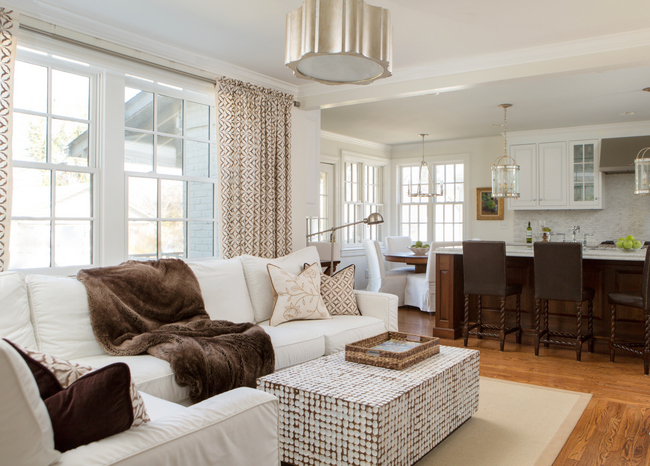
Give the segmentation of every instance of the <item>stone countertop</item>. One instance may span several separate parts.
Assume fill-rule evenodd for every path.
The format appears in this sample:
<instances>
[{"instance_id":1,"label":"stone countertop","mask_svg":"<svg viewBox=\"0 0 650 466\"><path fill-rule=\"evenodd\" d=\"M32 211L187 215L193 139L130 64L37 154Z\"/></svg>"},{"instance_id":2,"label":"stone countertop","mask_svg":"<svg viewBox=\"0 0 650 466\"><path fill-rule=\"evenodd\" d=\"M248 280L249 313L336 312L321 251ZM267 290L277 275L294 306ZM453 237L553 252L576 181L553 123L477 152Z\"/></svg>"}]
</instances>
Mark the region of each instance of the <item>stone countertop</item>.
<instances>
[{"instance_id":1,"label":"stone countertop","mask_svg":"<svg viewBox=\"0 0 650 466\"><path fill-rule=\"evenodd\" d=\"M588 248L583 250L583 259L602 260L629 261L638 261L643 262L645 259L646 249L642 248L638 250L630 252L625 252L615 248ZM533 250L532 246L528 246L516 244L506 244L506 256L521 257L533 257ZM436 254L462 254L462 246L448 247L438 248L435 250Z\"/></svg>"}]
</instances>

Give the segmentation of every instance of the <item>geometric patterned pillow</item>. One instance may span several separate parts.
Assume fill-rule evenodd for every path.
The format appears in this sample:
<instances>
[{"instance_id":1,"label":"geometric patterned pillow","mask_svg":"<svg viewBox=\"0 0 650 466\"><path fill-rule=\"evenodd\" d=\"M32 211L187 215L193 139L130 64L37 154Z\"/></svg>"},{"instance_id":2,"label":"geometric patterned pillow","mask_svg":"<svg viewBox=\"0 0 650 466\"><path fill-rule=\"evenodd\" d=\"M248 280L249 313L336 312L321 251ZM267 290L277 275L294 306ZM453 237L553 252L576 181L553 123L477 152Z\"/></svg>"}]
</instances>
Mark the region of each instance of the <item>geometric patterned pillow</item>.
<instances>
[{"instance_id":1,"label":"geometric patterned pillow","mask_svg":"<svg viewBox=\"0 0 650 466\"><path fill-rule=\"evenodd\" d=\"M271 282L274 299L274 304L269 326L275 326L293 320L330 319L332 318L327 309L320 294L320 264L315 263L311 266L307 267L297 276L272 264L267 264L267 268Z\"/></svg>"},{"instance_id":2,"label":"geometric patterned pillow","mask_svg":"<svg viewBox=\"0 0 650 466\"><path fill-rule=\"evenodd\" d=\"M92 367L78 364L50 355L24 348L12 343L33 359L44 366L48 370L53 373L56 378L64 389L68 387L82 376L92 371ZM131 427L137 427L151 420L147 414L144 402L135 385L131 378L130 387L130 395L133 408L133 423Z\"/></svg>"},{"instance_id":3,"label":"geometric patterned pillow","mask_svg":"<svg viewBox=\"0 0 650 466\"><path fill-rule=\"evenodd\" d=\"M346 315L361 315L357 305L354 289L355 266L353 264L337 272L331 277L325 274L321 274L321 296L331 316Z\"/></svg>"}]
</instances>

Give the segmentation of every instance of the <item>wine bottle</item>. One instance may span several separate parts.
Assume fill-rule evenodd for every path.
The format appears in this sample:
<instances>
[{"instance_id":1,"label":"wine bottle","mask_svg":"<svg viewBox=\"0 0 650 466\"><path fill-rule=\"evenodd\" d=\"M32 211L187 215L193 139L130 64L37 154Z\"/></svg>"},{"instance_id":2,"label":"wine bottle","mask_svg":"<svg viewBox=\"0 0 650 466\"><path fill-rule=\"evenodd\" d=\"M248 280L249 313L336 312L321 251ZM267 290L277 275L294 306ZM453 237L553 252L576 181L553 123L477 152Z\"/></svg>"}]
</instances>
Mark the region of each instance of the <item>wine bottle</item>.
<instances>
[{"instance_id":1,"label":"wine bottle","mask_svg":"<svg viewBox=\"0 0 650 466\"><path fill-rule=\"evenodd\" d=\"M526 231L526 243L528 244L532 244L532 238L533 234L532 233L532 229L530 221L529 220L528 225Z\"/></svg>"}]
</instances>

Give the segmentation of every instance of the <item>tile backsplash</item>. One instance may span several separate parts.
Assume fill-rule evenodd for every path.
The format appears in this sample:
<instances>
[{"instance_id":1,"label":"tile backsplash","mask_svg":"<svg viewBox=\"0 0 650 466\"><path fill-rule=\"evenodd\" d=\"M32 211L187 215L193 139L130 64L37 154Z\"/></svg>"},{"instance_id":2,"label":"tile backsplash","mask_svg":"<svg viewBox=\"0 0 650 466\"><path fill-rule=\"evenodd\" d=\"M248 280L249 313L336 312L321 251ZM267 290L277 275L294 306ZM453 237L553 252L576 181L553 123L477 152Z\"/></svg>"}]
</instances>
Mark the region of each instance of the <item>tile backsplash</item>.
<instances>
[{"instance_id":1,"label":"tile backsplash","mask_svg":"<svg viewBox=\"0 0 650 466\"><path fill-rule=\"evenodd\" d=\"M609 174L603 176L603 200L604 208L599 210L550 210L514 211L514 242L525 242L526 230L529 220L535 232L539 229L539 222L543 221L555 232L562 232L566 234L566 239L570 241L572 226L580 226L580 231L577 236L581 241L585 233L592 233L596 242L616 239L621 236L631 234L641 240L650 241L650 196L638 196L633 194L634 188L634 174Z\"/></svg>"}]
</instances>

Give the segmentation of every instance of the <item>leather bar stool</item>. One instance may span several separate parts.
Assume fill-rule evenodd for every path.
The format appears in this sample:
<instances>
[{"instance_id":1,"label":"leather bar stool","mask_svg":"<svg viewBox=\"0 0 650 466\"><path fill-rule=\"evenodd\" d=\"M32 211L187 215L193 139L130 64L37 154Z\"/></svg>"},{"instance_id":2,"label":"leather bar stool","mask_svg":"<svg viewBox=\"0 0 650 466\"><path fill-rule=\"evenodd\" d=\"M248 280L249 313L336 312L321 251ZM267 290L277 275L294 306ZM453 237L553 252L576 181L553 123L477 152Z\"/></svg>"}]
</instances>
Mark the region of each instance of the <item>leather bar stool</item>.
<instances>
[{"instance_id":1,"label":"leather bar stool","mask_svg":"<svg viewBox=\"0 0 650 466\"><path fill-rule=\"evenodd\" d=\"M465 308L463 333L464 337L464 345L467 346L469 335L476 335L479 339L485 336L500 338L500 350L504 352L505 338L507 334L517 332L516 343L520 345L522 336L521 319L521 300L522 284L507 284L505 243L488 241L466 241L462 242L463 250L463 261ZM501 298L500 307L500 325L483 324L482 319L482 295L496 296ZM506 314L506 296L516 295L516 327L506 328L505 324ZM470 326L469 319L469 295L477 295L478 301L478 307L477 322ZM499 330L499 334L486 332L483 329L494 330Z\"/></svg>"},{"instance_id":2,"label":"leather bar stool","mask_svg":"<svg viewBox=\"0 0 650 466\"><path fill-rule=\"evenodd\" d=\"M609 293L608 297L611 308L611 336L609 344L611 362L615 361L615 349L619 348L642 356L644 360L644 374L649 376L650 362L650 272L650 247L646 252L642 278L642 286L640 292L631 292ZM625 343L616 341L616 315L617 305L627 306L644 310L644 343ZM635 348L642 347L642 351Z\"/></svg>"},{"instance_id":3,"label":"leather bar stool","mask_svg":"<svg viewBox=\"0 0 650 466\"><path fill-rule=\"evenodd\" d=\"M534 247L534 275L536 308L535 313L535 355L538 356L540 342L548 347L550 343L559 345L576 347L576 360L581 361L582 342L588 341L589 352L593 352L594 348L593 329L593 301L595 294L594 288L583 287L582 245L578 243L551 243L535 242ZM577 311L576 333L557 332L549 330L549 315L548 304L549 300L566 301L575 302ZM583 301L588 301L588 331L585 336L582 332L582 305ZM543 314L544 322L544 328L540 331L541 305L542 301L544 305ZM554 340L555 336L575 341Z\"/></svg>"}]
</instances>

